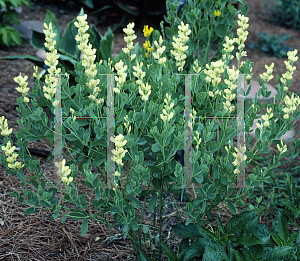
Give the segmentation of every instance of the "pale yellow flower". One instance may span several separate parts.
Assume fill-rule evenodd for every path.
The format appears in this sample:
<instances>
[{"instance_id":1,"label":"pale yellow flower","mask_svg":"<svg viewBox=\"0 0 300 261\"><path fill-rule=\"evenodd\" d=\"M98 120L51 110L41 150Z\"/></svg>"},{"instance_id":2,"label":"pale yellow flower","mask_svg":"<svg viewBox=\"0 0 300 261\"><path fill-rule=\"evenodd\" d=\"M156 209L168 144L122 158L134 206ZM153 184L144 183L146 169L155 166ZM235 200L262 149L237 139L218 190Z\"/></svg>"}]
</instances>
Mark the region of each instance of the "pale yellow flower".
<instances>
[{"instance_id":1,"label":"pale yellow flower","mask_svg":"<svg viewBox=\"0 0 300 261\"><path fill-rule=\"evenodd\" d=\"M165 122L167 122L171 120L173 118L174 114L171 110L173 108L174 104L173 101L171 104L171 96L168 94L166 94L166 98L164 99L165 105L163 110L163 114L160 114L161 119Z\"/></svg>"},{"instance_id":2,"label":"pale yellow flower","mask_svg":"<svg viewBox=\"0 0 300 261\"><path fill-rule=\"evenodd\" d=\"M188 24L184 25L183 21L181 21L181 25L178 26L179 30L178 35L178 37L173 36L173 42L172 44L175 50L171 50L171 53L174 57L177 62L176 65L178 68L178 70L179 72L183 70L183 66L185 65L186 54L183 53L188 50L188 46L185 46L185 44L189 39L188 35L191 33L191 30L189 30Z\"/></svg>"}]
</instances>

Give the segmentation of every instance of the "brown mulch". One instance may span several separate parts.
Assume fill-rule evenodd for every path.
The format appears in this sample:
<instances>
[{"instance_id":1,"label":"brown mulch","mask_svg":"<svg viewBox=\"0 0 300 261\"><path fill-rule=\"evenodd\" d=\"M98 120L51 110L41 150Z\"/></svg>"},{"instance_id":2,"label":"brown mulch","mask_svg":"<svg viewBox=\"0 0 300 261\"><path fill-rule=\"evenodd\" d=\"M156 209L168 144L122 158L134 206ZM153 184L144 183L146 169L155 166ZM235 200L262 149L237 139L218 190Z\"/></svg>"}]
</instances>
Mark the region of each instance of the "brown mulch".
<instances>
[{"instance_id":1,"label":"brown mulch","mask_svg":"<svg viewBox=\"0 0 300 261\"><path fill-rule=\"evenodd\" d=\"M29 206L19 204L9 193L15 190L23 195L23 188L30 186L19 186L20 181L17 177L6 174L3 166L1 166L0 173L0 260L134 260L133 251L130 240L116 239L109 244L103 242L109 235L109 231L107 225L94 220L89 220L89 231L84 237L80 237L80 230L83 220L76 221L69 219L62 225L61 218L50 221L48 216L52 211L41 209L26 217L23 213ZM17 106L16 99L21 96L15 89L17 85L13 79L21 73L28 76L28 87L32 87L34 83L32 75L33 71L33 63L23 60L9 61L1 60L0 65L0 115L5 117L8 121L9 128L19 131ZM258 32L266 32L279 35L285 33L291 34L291 39L286 43L294 49L300 50L299 36L300 32L287 29L271 24L266 19L259 16L262 6L262 0L252 0L248 2L249 8L249 34L246 44L257 40ZM19 17L20 20L43 20L48 8L57 15L60 28L66 28L67 24L77 15L78 11L64 9L53 6L41 6L37 5L35 11L31 13L30 8L24 7L23 12ZM274 62L274 68L273 75L281 75L287 71L284 62L287 58L279 59L275 57L268 57L265 53L246 49L250 60L254 62L253 75L256 80L262 72L266 71L265 64L269 65ZM163 235L164 239L172 235L171 226L182 221L170 205L166 205L164 209L163 224ZM30 45L29 41L24 40L22 46L13 47L0 50L0 57L24 54L35 55L36 50ZM53 163L48 163L44 157L33 156L36 160L40 161L41 169L45 171L51 181L55 181ZM91 202L95 197L92 189L88 188L83 184L82 179L78 179L78 190L86 196L87 202ZM121 48L127 46L123 39L125 34L119 33L115 35L113 56L117 55ZM35 142L29 142L27 147L51 151L52 147L40 140ZM300 74L296 71L293 76L294 81L289 91L299 95L299 86ZM228 209L225 207L219 210L224 226L232 216ZM179 250L180 237L176 236L166 243L175 251ZM144 215L144 224L152 225L153 215L146 208ZM185 221L189 218L184 214L185 203L176 203ZM273 218L261 217L261 222L271 228ZM276 146L271 143L271 158L278 153ZM107 31L107 27L96 26L98 30L102 35ZM135 33L139 36L136 41L144 42L142 31ZM252 173L253 166L249 165L246 168L246 176ZM88 204L88 212L92 215L98 212ZM87 18L90 24L95 22L96 18L91 16ZM115 235L120 232L112 227L111 235ZM211 223L212 228L217 231L216 220ZM269 82L276 88L276 77ZM299 130L300 119L296 123L295 132ZM113 220L113 216L108 214L104 217L108 220ZM290 169L288 164L281 164L281 168ZM193 199L192 189L188 189L189 196ZM290 231L296 231L300 227L290 227ZM255 137L250 143L251 149L255 142ZM90 168L93 173L98 172L97 168ZM218 216L218 211L213 211L214 218ZM29 170L23 174L27 176L32 174ZM57 192L56 197L60 198L64 195ZM151 253L149 248L144 248L144 252ZM127 174L128 163L123 168ZM139 219L143 211L137 211ZM238 214L244 208L238 207ZM16 143L16 138L11 134L12 139ZM291 143L285 142L289 149ZM286 162L288 156L281 160ZM246 198L246 202L254 202ZM67 207L75 207L70 205L66 204ZM96 237L101 239L95 241ZM221 203L219 207L224 207ZM299 64L299 60L295 65ZM298 134L295 138L299 138Z\"/></svg>"}]
</instances>

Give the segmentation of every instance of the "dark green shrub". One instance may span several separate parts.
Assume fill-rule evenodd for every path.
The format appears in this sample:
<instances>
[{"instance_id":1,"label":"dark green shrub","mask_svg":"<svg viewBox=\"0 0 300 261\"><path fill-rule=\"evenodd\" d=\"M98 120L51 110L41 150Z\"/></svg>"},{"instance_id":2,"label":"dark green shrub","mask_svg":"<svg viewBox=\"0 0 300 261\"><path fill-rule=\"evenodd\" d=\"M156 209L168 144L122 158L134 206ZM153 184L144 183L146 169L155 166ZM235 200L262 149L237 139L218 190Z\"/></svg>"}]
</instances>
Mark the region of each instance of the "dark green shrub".
<instances>
[{"instance_id":1,"label":"dark green shrub","mask_svg":"<svg viewBox=\"0 0 300 261\"><path fill-rule=\"evenodd\" d=\"M253 43L253 42L248 45L248 48L253 49L260 50L267 53L267 54L271 56L275 56L279 58L285 57L287 56L287 52L292 50L292 48L286 44L282 45L281 42L288 40L291 36L290 34L284 34L279 37L279 38L274 34L270 36L266 32L264 33L259 33L259 35L258 44Z\"/></svg>"},{"instance_id":2,"label":"dark green shrub","mask_svg":"<svg viewBox=\"0 0 300 261\"><path fill-rule=\"evenodd\" d=\"M300 29L300 18L299 14L300 10L300 1L298 0L270 0L264 2L264 14L270 15L270 18L271 22L296 29Z\"/></svg>"}]
</instances>

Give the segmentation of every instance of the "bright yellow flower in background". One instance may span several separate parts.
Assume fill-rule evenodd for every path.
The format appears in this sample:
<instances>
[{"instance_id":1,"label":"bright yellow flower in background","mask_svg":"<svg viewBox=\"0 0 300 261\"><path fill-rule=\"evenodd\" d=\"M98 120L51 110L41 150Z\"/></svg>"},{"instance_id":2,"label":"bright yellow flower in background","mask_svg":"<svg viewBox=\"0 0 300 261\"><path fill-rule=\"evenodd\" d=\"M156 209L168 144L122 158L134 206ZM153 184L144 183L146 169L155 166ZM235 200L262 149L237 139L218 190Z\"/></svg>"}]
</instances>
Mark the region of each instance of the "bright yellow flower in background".
<instances>
[{"instance_id":1,"label":"bright yellow flower in background","mask_svg":"<svg viewBox=\"0 0 300 261\"><path fill-rule=\"evenodd\" d=\"M214 11L214 16L220 16L221 14L222 13L218 10L219 11Z\"/></svg>"},{"instance_id":2,"label":"bright yellow flower in background","mask_svg":"<svg viewBox=\"0 0 300 261\"><path fill-rule=\"evenodd\" d=\"M151 34L153 30L153 29L151 26L149 30L148 28L148 25L145 25L143 30L144 34L145 37L149 37Z\"/></svg>"}]
</instances>

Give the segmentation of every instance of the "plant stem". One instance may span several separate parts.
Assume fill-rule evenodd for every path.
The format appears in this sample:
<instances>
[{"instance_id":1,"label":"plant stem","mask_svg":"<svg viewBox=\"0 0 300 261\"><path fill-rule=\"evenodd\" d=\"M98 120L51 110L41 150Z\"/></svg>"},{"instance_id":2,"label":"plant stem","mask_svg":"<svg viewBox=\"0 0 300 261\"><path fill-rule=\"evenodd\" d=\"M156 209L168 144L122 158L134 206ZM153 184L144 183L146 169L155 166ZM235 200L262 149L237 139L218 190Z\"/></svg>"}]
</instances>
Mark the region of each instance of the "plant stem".
<instances>
[{"instance_id":1,"label":"plant stem","mask_svg":"<svg viewBox=\"0 0 300 261\"><path fill-rule=\"evenodd\" d=\"M153 223L153 234L154 240L153 238L153 243L155 246L155 232L156 228L155 230L156 215L156 207L154 208ZM156 260L156 249L154 249L153 252L154 260Z\"/></svg>"},{"instance_id":2,"label":"plant stem","mask_svg":"<svg viewBox=\"0 0 300 261\"><path fill-rule=\"evenodd\" d=\"M161 180L160 192L159 197L159 214L160 222L159 227L160 225L159 232L159 247L158 260L161 260L162 250L162 245L161 247L162 241L162 225L163 219L162 221L163 211L163 197L164 179L164 171L165 163L163 163L162 166L162 175L160 180ZM163 140L163 148L162 146L163 159L165 162L165 155L164 150L165 140Z\"/></svg>"},{"instance_id":3,"label":"plant stem","mask_svg":"<svg viewBox=\"0 0 300 261\"><path fill-rule=\"evenodd\" d=\"M158 260L161 260L162 248L161 246L162 242L162 225L163 219L162 221L163 207L163 197L162 199L163 194L164 176L164 168L165 162L162 167L161 187L160 189L159 200L159 214L160 222L159 227L160 225L159 232L159 249Z\"/></svg>"}]
</instances>

